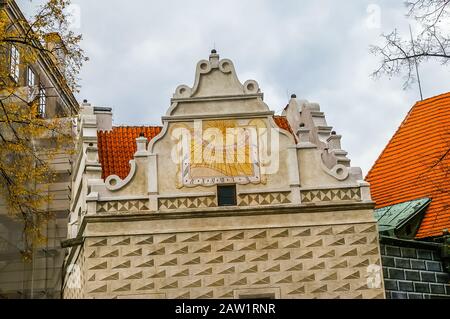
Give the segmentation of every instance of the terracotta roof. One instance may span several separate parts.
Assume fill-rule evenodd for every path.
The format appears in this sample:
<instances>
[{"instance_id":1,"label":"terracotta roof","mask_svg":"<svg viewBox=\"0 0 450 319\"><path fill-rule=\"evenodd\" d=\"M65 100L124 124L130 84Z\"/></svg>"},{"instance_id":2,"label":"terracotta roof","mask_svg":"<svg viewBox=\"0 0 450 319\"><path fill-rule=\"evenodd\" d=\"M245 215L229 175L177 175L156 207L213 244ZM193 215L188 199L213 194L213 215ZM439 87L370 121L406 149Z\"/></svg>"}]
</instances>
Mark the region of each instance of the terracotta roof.
<instances>
[{"instance_id":1,"label":"terracotta roof","mask_svg":"<svg viewBox=\"0 0 450 319\"><path fill-rule=\"evenodd\" d=\"M274 116L274 120L275 122L280 128L285 130L289 132L295 136L291 127L286 117L284 116Z\"/></svg>"},{"instance_id":2,"label":"terracotta roof","mask_svg":"<svg viewBox=\"0 0 450 319\"><path fill-rule=\"evenodd\" d=\"M130 171L129 161L133 158L137 148L136 143L136 138L138 138L142 132L149 141L160 133L163 127L153 126L150 127L115 127L110 131L101 131L97 132L98 138L99 160L102 166L102 178L104 179L111 175L116 175L123 179L126 178Z\"/></svg>"},{"instance_id":3,"label":"terracotta roof","mask_svg":"<svg viewBox=\"0 0 450 319\"><path fill-rule=\"evenodd\" d=\"M376 203L377 209L425 197L430 197L432 201L426 212L416 238L421 238L441 236L444 229L450 229L450 96L450 92L415 104L389 143L376 162L366 178L371 185L372 197Z\"/></svg>"},{"instance_id":4,"label":"terracotta roof","mask_svg":"<svg viewBox=\"0 0 450 319\"><path fill-rule=\"evenodd\" d=\"M110 131L101 131L97 132L98 138L99 160L102 166L102 178L105 179L111 175L116 175L123 179L127 177L130 171L129 161L133 158L136 151L136 137L137 139L142 131L149 141L160 133L163 127L155 126L146 126L144 127L115 127ZM286 117L280 116L274 116L274 120L279 127L288 131L293 134Z\"/></svg>"}]
</instances>

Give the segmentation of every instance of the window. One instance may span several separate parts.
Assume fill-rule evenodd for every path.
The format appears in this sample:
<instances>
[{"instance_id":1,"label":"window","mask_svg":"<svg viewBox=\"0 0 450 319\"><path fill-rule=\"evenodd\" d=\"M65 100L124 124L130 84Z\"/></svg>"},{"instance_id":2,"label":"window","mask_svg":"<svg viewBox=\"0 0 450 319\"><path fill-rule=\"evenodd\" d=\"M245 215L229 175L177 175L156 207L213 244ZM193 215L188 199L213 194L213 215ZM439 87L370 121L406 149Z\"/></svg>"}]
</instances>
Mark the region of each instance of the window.
<instances>
[{"instance_id":1,"label":"window","mask_svg":"<svg viewBox=\"0 0 450 319\"><path fill-rule=\"evenodd\" d=\"M36 79L35 74L31 67L28 67L27 72L27 83L28 87L32 87L35 86L36 82Z\"/></svg>"},{"instance_id":2,"label":"window","mask_svg":"<svg viewBox=\"0 0 450 319\"><path fill-rule=\"evenodd\" d=\"M45 87L41 85L39 91L39 116L44 118L46 113L46 94Z\"/></svg>"},{"instance_id":3,"label":"window","mask_svg":"<svg viewBox=\"0 0 450 319\"><path fill-rule=\"evenodd\" d=\"M17 82L19 81L19 77L20 65L19 67L20 61L20 55L18 50L16 46L12 45L11 47L10 58L10 74L13 79Z\"/></svg>"},{"instance_id":4,"label":"window","mask_svg":"<svg viewBox=\"0 0 450 319\"><path fill-rule=\"evenodd\" d=\"M236 192L236 185L231 185L233 186L219 186L217 187L218 201L219 206L235 206L237 205Z\"/></svg>"}]
</instances>

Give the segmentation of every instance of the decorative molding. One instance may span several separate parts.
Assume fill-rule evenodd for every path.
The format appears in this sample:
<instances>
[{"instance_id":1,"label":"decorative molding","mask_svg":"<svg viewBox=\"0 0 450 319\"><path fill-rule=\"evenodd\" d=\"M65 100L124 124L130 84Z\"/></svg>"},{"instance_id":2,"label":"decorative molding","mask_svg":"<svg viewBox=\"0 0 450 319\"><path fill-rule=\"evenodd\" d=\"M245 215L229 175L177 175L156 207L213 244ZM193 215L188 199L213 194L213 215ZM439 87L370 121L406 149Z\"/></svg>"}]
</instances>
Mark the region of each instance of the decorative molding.
<instances>
[{"instance_id":1,"label":"decorative molding","mask_svg":"<svg viewBox=\"0 0 450 319\"><path fill-rule=\"evenodd\" d=\"M242 194L242 193L238 195L238 206L254 206L277 205L290 204L292 203L290 198L291 192L287 191L288 192L283 192L267 193L265 192L249 194Z\"/></svg>"},{"instance_id":2,"label":"decorative molding","mask_svg":"<svg viewBox=\"0 0 450 319\"><path fill-rule=\"evenodd\" d=\"M238 195L247 195L258 194L277 193L287 193L291 192L291 190L287 188L283 189L274 189L264 188L266 189L258 190L254 190L256 189L250 190L243 190L238 192Z\"/></svg>"},{"instance_id":3,"label":"decorative molding","mask_svg":"<svg viewBox=\"0 0 450 319\"><path fill-rule=\"evenodd\" d=\"M112 175L107 178L106 177L105 184L106 188L111 191L117 191L121 189L125 186L131 181L134 176L136 172L136 164L135 160L130 160L130 165L131 169L129 174L123 181L119 176L115 175Z\"/></svg>"},{"instance_id":4,"label":"decorative molding","mask_svg":"<svg viewBox=\"0 0 450 319\"><path fill-rule=\"evenodd\" d=\"M108 213L123 212L127 212L131 213L143 211L149 211L149 204L148 200L126 200L124 201L115 201L101 202L97 202L97 213Z\"/></svg>"},{"instance_id":5,"label":"decorative molding","mask_svg":"<svg viewBox=\"0 0 450 319\"><path fill-rule=\"evenodd\" d=\"M361 201L361 192L360 188L341 188L339 189L325 189L304 191L303 189L301 192L301 199L302 203L332 202L335 201Z\"/></svg>"},{"instance_id":6,"label":"decorative molding","mask_svg":"<svg viewBox=\"0 0 450 319\"><path fill-rule=\"evenodd\" d=\"M191 197L185 197L163 198L158 198L158 210L169 210L186 209L209 208L213 207L217 207L217 203L215 194L211 196Z\"/></svg>"},{"instance_id":7,"label":"decorative molding","mask_svg":"<svg viewBox=\"0 0 450 319\"><path fill-rule=\"evenodd\" d=\"M330 169L323 163L323 159L320 161L323 171L325 172L329 175L340 181L344 181L345 180L349 177L350 173L350 169L347 167L341 164L339 164Z\"/></svg>"},{"instance_id":8,"label":"decorative molding","mask_svg":"<svg viewBox=\"0 0 450 319\"><path fill-rule=\"evenodd\" d=\"M196 116L191 115L183 116L185 115L171 116L165 116L161 118L165 122L182 122L196 120L221 120L225 119L229 120L236 119L261 118L270 118L274 116L275 112L271 111L265 112L243 113L224 114L218 115L194 115ZM274 128L279 128L273 121ZM289 132L286 133L290 134Z\"/></svg>"},{"instance_id":9,"label":"decorative molding","mask_svg":"<svg viewBox=\"0 0 450 319\"><path fill-rule=\"evenodd\" d=\"M200 90L201 77L210 73L214 70L218 70L224 74L231 76L234 85L233 94L227 94L230 95L252 95L259 94L260 92L259 84L253 80L248 80L242 85L237 76L233 62L228 59L219 60L219 55L214 53L210 55L210 60L202 60L198 62L196 69L195 82L192 88L186 85L182 85L178 86L173 96L173 100L184 99L188 99L193 97L197 97L201 93Z\"/></svg>"},{"instance_id":10,"label":"decorative molding","mask_svg":"<svg viewBox=\"0 0 450 319\"><path fill-rule=\"evenodd\" d=\"M180 193L176 195L165 195L158 198L161 199L170 199L189 198L210 197L212 197L216 196L216 192L206 192L204 193Z\"/></svg>"}]
</instances>

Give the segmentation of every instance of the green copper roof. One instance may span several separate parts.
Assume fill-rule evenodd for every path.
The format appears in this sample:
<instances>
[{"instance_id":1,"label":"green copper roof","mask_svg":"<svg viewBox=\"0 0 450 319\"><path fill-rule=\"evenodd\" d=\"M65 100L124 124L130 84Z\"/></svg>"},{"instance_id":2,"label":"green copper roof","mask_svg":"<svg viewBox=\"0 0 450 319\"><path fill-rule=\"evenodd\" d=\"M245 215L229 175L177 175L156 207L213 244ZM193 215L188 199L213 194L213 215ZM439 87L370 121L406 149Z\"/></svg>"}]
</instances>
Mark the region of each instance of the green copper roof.
<instances>
[{"instance_id":1,"label":"green copper roof","mask_svg":"<svg viewBox=\"0 0 450 319\"><path fill-rule=\"evenodd\" d=\"M376 210L374 215L378 222L379 226L379 232L392 236L395 236L397 230L398 230L404 226L409 222L413 220L428 206L432 199L426 198L416 200L412 201L403 203L396 205L383 208Z\"/></svg>"}]
</instances>

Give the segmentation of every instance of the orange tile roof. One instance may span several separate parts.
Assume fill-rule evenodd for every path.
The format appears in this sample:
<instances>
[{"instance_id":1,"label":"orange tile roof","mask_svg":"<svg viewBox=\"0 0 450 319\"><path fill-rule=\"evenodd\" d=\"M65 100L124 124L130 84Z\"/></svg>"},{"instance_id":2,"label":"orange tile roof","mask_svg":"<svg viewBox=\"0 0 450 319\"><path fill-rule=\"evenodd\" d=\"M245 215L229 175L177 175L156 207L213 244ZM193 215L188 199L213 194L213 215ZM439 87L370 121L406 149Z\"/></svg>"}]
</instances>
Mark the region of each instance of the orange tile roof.
<instances>
[{"instance_id":1,"label":"orange tile roof","mask_svg":"<svg viewBox=\"0 0 450 319\"><path fill-rule=\"evenodd\" d=\"M295 136L291 127L286 117L284 116L274 116L274 120L278 127L285 130L289 132Z\"/></svg>"},{"instance_id":2,"label":"orange tile roof","mask_svg":"<svg viewBox=\"0 0 450 319\"><path fill-rule=\"evenodd\" d=\"M426 212L416 238L423 238L441 236L444 229L450 229L450 96L450 92L416 103L413 107L370 171L366 179L371 185L372 197L376 203L377 209L425 197L432 198L432 202Z\"/></svg>"},{"instance_id":3,"label":"orange tile roof","mask_svg":"<svg viewBox=\"0 0 450 319\"><path fill-rule=\"evenodd\" d=\"M111 175L116 175L123 179L127 177L130 171L129 161L133 158L137 149L136 140L142 132L149 141L160 133L163 127L153 126L150 127L115 127L110 131L101 131L97 132L98 139L99 159L102 166L102 178L104 179Z\"/></svg>"},{"instance_id":4,"label":"orange tile roof","mask_svg":"<svg viewBox=\"0 0 450 319\"><path fill-rule=\"evenodd\" d=\"M142 131L149 141L160 133L163 127L155 126L149 126L147 127L113 127L112 131L101 131L97 132L98 138L99 160L102 166L102 178L105 179L111 175L116 175L123 179L127 177L130 171L129 161L133 158L136 151L136 137L137 139ZM274 118L276 123L279 127L293 133L286 118L282 116L275 116Z\"/></svg>"}]
</instances>

